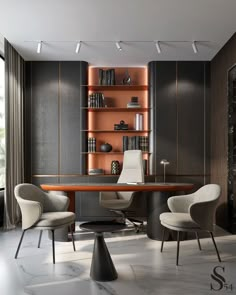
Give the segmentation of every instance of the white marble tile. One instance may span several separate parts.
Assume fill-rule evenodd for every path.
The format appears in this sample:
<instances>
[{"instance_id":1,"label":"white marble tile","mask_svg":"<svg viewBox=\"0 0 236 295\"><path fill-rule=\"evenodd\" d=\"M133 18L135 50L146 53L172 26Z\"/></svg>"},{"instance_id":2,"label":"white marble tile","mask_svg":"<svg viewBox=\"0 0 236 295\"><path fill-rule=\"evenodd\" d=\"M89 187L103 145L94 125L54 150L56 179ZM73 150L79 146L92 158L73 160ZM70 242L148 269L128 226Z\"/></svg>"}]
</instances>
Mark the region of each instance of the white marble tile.
<instances>
[{"instance_id":1,"label":"white marble tile","mask_svg":"<svg viewBox=\"0 0 236 295\"><path fill-rule=\"evenodd\" d=\"M18 230L0 233L0 295L23 295L27 294L40 295L91 295L148 295L171 294L175 295L184 294L199 295L220 294L236 294L236 285L235 281L236 269L236 236L223 233L216 237L217 244L223 261L220 265L217 259L211 239L207 238L201 239L202 251L199 251L196 240L189 240L181 242L180 249L180 267L175 267L176 251L176 242L165 242L164 252L160 254L160 242L148 239L145 234L124 233L106 234L106 242L119 276L117 280L110 282L96 282L90 279L89 274L93 248L93 234L85 233L76 236L76 252L74 252L70 242L56 242L56 265L52 264L51 242L45 233L42 240L41 249L37 249L38 231L32 231L27 233L17 260L13 258L22 231ZM225 283L229 287L233 284L233 290L226 291L225 286L219 292L210 290L211 283L215 289L221 287L211 276L215 266L225 267L217 270L225 279Z\"/></svg>"}]
</instances>

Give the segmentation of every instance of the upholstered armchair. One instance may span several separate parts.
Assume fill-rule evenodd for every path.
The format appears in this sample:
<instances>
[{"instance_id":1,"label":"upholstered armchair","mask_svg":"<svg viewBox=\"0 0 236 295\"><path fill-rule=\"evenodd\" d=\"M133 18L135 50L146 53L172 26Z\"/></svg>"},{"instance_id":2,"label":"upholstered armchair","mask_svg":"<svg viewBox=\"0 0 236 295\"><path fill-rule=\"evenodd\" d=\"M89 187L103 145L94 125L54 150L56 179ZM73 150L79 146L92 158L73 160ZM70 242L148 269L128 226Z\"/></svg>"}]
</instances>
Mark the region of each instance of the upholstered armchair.
<instances>
[{"instance_id":1,"label":"upholstered armchair","mask_svg":"<svg viewBox=\"0 0 236 295\"><path fill-rule=\"evenodd\" d=\"M20 207L22 218L22 233L15 256L17 258L24 235L27 230L31 229L35 229L40 230L38 245L38 249L40 247L41 239L43 230L50 230L52 234L53 263L55 263L55 252L54 231L59 228L66 227L70 227L71 232L74 251L75 251L75 247L73 233L71 226L75 221L75 213L66 211L69 205L69 199L65 196L59 195L54 195L46 193L33 184L25 183L19 184L15 187L15 196Z\"/></svg>"},{"instance_id":2,"label":"upholstered armchair","mask_svg":"<svg viewBox=\"0 0 236 295\"><path fill-rule=\"evenodd\" d=\"M215 184L209 184L202 187L194 193L180 196L173 196L168 199L168 206L171 212L167 212L160 214L160 219L161 223L164 227L163 233L163 237L161 247L161 253L163 249L165 233L165 229L167 228L171 230L177 231L177 248L176 265L178 265L179 259L180 232L195 232L198 243L199 248L201 251L201 246L199 237L197 232L205 231L210 233L217 255L219 262L222 262L214 239L213 230L214 218L218 200L219 199L221 190L219 185Z\"/></svg>"}]
</instances>

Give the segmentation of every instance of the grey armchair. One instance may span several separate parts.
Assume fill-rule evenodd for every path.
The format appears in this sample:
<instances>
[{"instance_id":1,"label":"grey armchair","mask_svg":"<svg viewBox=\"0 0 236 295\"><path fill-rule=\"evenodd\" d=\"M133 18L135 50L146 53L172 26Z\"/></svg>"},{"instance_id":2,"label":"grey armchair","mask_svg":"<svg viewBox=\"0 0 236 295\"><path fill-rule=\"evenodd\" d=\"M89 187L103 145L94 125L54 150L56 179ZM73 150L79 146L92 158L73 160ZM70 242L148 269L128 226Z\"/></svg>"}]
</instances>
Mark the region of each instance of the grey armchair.
<instances>
[{"instance_id":1,"label":"grey armchair","mask_svg":"<svg viewBox=\"0 0 236 295\"><path fill-rule=\"evenodd\" d=\"M161 223L164 227L161 248L161 253L163 249L165 233L165 228L177 231L177 248L176 265L178 265L179 259L179 248L180 240L179 238L180 232L195 232L196 236L198 242L199 250L201 250L200 239L199 241L198 232L205 231L209 232L211 236L217 255L219 262L222 262L214 239L213 232L213 224L214 220L215 212L220 194L221 190L219 185L215 184L209 184L202 187L194 193L186 195L169 197L168 202L168 206L171 212L167 212L160 214L160 219Z\"/></svg>"},{"instance_id":2,"label":"grey armchair","mask_svg":"<svg viewBox=\"0 0 236 295\"><path fill-rule=\"evenodd\" d=\"M76 252L73 233L71 226L75 221L75 213L67 211L69 203L69 199L65 196L51 195L44 192L36 186L32 184L26 183L16 185L14 192L21 211L22 217L22 230L23 230L17 249L15 256L15 260L17 258L24 235L27 229L35 229L40 230L38 245L38 249L40 247L41 239L43 230L50 230L52 234L52 240L53 262L55 265L55 252L54 231L59 228L66 227L70 227L71 234L72 238L73 248Z\"/></svg>"},{"instance_id":3,"label":"grey armchair","mask_svg":"<svg viewBox=\"0 0 236 295\"><path fill-rule=\"evenodd\" d=\"M138 232L139 226L135 222L135 221L142 224L142 221L132 219L127 217L127 214L135 198L141 194L138 192L100 192L100 205L108 209L116 212L121 215L125 218L132 222ZM144 175L142 154L141 150L129 150L124 152L123 167L117 183L138 182L144 182Z\"/></svg>"}]
</instances>

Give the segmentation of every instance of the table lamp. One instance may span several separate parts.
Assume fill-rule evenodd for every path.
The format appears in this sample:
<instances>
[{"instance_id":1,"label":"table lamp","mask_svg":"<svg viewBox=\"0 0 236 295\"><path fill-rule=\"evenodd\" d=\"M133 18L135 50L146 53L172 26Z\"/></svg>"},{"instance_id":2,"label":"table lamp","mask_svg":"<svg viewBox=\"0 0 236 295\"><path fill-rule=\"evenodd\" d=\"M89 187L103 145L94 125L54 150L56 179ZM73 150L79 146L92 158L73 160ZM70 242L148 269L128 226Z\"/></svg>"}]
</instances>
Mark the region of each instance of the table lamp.
<instances>
[{"instance_id":1,"label":"table lamp","mask_svg":"<svg viewBox=\"0 0 236 295\"><path fill-rule=\"evenodd\" d=\"M162 164L164 168L163 181L165 184L165 166L171 163L167 160L166 159L162 159L160 163L161 164Z\"/></svg>"}]
</instances>

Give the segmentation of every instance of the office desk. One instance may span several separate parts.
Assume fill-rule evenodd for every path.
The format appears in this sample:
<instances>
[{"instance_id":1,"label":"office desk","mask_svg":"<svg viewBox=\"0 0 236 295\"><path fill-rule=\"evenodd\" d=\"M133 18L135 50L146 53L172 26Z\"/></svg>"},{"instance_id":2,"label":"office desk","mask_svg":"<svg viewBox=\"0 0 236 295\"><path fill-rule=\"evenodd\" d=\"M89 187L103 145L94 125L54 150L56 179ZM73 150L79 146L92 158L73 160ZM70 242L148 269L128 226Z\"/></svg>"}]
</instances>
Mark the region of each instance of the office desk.
<instances>
[{"instance_id":1,"label":"office desk","mask_svg":"<svg viewBox=\"0 0 236 295\"><path fill-rule=\"evenodd\" d=\"M136 191L147 192L146 196L147 202L147 234L149 238L156 240L161 240L162 236L162 227L159 220L159 215L163 212L168 211L167 203L167 199L171 196L175 194L175 192L184 191L184 192L193 189L194 185L187 183L150 183L138 184L106 183L83 183L67 184L62 183L58 184L41 184L41 189L48 191L65 191L70 199L70 203L69 210L75 212L75 192L80 191L80 192L99 191Z\"/></svg>"}]
</instances>

